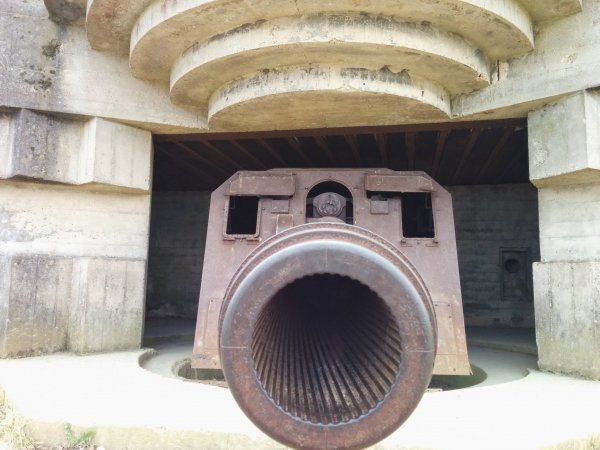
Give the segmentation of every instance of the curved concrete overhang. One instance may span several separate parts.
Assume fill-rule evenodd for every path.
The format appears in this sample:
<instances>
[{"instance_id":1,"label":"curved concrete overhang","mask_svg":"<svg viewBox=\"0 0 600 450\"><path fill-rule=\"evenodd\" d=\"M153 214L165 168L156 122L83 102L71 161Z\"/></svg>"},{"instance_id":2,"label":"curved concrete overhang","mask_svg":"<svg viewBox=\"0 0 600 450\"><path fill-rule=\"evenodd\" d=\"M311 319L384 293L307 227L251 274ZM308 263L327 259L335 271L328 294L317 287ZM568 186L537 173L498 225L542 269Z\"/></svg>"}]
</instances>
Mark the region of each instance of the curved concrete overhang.
<instances>
[{"instance_id":1,"label":"curved concrete overhang","mask_svg":"<svg viewBox=\"0 0 600 450\"><path fill-rule=\"evenodd\" d=\"M128 54L132 29L136 21L146 8L152 4L152 0L87 0L86 27L87 36L92 48L101 51L107 51L118 54L124 55Z\"/></svg>"},{"instance_id":2,"label":"curved concrete overhang","mask_svg":"<svg viewBox=\"0 0 600 450\"><path fill-rule=\"evenodd\" d=\"M322 14L365 14L390 18L400 21L431 24L441 30L458 34L475 45L492 60L502 59L526 53L533 49L533 29L531 20L525 9L515 0L475 0L471 1L383 0L363 3L350 0L315 1L311 0L158 0L151 5L141 14L132 31L130 45L130 66L135 76L156 80L165 79L177 56L194 44L245 25L285 17Z\"/></svg>"},{"instance_id":3,"label":"curved concrete overhang","mask_svg":"<svg viewBox=\"0 0 600 450\"><path fill-rule=\"evenodd\" d=\"M489 84L489 67L485 57L477 48L457 35L441 32L427 25L397 22L379 17L359 16L311 16L291 20L287 18L242 27L191 47L176 62L171 72L171 99L174 104L191 109L197 108L205 113L209 98L221 85L267 68L304 66L311 67L321 64L351 67L359 62L362 68L372 70L386 69L395 73L408 72L413 77L429 78L432 82L444 87L444 97L473 91Z\"/></svg>"},{"instance_id":4,"label":"curved concrete overhang","mask_svg":"<svg viewBox=\"0 0 600 450\"><path fill-rule=\"evenodd\" d=\"M120 54L127 54L130 47L131 30L143 11L152 4L154 0L87 0L87 31L89 40L93 48ZM557 19L581 12L582 0L521 0L520 2L528 12L533 22ZM85 4L86 0L70 0L77 3ZM493 0L488 3L495 3Z\"/></svg>"},{"instance_id":5,"label":"curved concrete overhang","mask_svg":"<svg viewBox=\"0 0 600 450\"><path fill-rule=\"evenodd\" d=\"M578 13L582 11L582 0L547 1L547 2L536 0L521 0L521 2L528 11L535 22L540 22L568 16Z\"/></svg>"},{"instance_id":6,"label":"curved concrete overhang","mask_svg":"<svg viewBox=\"0 0 600 450\"><path fill-rule=\"evenodd\" d=\"M170 84L171 103L206 116L211 129L234 130L269 129L403 123L445 120L452 116L451 98L478 90L490 84L492 70L498 63L530 52L534 46L533 24L537 20L546 20L577 12L581 7L581 0L421 0L322 0L87 0L87 32L90 43L96 49L124 54L129 49L130 68L134 76L148 81Z\"/></svg>"},{"instance_id":7,"label":"curved concrete overhang","mask_svg":"<svg viewBox=\"0 0 600 450\"><path fill-rule=\"evenodd\" d=\"M415 123L434 120L439 121L448 120L450 113L450 99L442 88L426 80L413 79L406 73L393 73L388 70L372 71L359 68L317 67L313 68L290 68L260 72L243 79L230 82L216 91L209 100L209 125L215 130L261 130L268 126L272 129L288 129L326 127L337 127L341 122L348 126L371 125L384 125L400 123Z\"/></svg>"}]
</instances>

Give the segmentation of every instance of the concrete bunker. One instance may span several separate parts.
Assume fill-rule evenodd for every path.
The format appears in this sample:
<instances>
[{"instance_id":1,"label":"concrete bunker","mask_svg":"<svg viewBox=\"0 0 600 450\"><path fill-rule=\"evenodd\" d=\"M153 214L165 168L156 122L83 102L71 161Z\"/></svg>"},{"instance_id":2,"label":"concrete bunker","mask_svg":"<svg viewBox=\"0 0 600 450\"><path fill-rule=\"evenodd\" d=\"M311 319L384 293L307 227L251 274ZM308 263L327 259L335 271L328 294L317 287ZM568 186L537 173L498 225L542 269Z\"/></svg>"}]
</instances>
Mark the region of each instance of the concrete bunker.
<instances>
[{"instance_id":1,"label":"concrete bunker","mask_svg":"<svg viewBox=\"0 0 600 450\"><path fill-rule=\"evenodd\" d=\"M2 1L2 42L21 44L3 46L3 102L0 116L2 199L0 357L9 358L65 351L83 353L139 348L145 315L171 318L178 334L186 316L194 316L202 259L201 227L209 191L236 170L278 167L388 167L398 170L424 170L453 191L467 323L491 330L507 326L515 335L533 324L531 271L534 279L537 343L541 370L599 379L600 373L597 290L599 275L598 198L598 135L594 126L600 118L597 57L599 1L557 0L463 1L335 2L335 10L324 10L320 2L306 2L300 11L293 2L251 2L257 7L239 8L244 2L187 2L115 0L69 1L30 2ZM555 414L549 401L537 416L547 430L561 428L566 414ZM152 182L155 187L151 268L146 309L147 251ZM214 134L267 129L301 129L297 132ZM252 223L229 231L248 236L247 245L252 245ZM526 412L511 414L513 423L531 426ZM472 123L462 121L510 117L522 120ZM152 177L153 133L157 151L157 173ZM206 133L202 136L167 136L162 133ZM529 162L525 156L526 122L529 136ZM370 124L380 128L336 129ZM543 393L530 401L540 407ZM301 131L324 125L330 129ZM406 124L386 128L380 124Z\"/></svg>"}]
</instances>

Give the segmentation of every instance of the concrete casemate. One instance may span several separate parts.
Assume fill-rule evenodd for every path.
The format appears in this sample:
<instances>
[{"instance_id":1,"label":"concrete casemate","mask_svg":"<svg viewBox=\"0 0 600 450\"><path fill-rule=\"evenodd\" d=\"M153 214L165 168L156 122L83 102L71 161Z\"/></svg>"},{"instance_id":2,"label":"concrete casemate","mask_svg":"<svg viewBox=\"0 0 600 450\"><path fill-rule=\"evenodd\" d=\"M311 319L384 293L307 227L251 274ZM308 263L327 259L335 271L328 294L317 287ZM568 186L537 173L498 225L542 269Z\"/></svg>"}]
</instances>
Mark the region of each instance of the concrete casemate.
<instances>
[{"instance_id":1,"label":"concrete casemate","mask_svg":"<svg viewBox=\"0 0 600 450\"><path fill-rule=\"evenodd\" d=\"M436 0L332 1L296 0L88 0L83 23L83 0L46 0L46 5L34 0L0 1L0 312L0 356L18 356L64 350L83 352L140 346L144 306L152 157L151 133L270 130L308 127L331 128L347 125L394 125L488 119L529 117L531 182L539 189L541 261L534 266L538 341L541 368L600 378L598 265L600 261L599 170L600 0Z\"/></svg>"}]
</instances>

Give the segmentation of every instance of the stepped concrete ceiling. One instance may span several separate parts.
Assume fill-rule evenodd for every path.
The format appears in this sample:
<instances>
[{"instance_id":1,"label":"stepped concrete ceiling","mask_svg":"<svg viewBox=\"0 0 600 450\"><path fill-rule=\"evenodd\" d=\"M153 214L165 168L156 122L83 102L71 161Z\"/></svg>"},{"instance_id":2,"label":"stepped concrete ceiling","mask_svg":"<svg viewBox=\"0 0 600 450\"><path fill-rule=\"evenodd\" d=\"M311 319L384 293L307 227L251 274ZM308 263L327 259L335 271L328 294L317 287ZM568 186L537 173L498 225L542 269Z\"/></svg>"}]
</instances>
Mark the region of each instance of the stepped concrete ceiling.
<instances>
[{"instance_id":1,"label":"stepped concrete ceiling","mask_svg":"<svg viewBox=\"0 0 600 450\"><path fill-rule=\"evenodd\" d=\"M534 23L554 19L581 11L581 0L215 0L88 0L86 22L88 38L94 49L129 55L131 71L138 78L168 85L173 104L207 117L211 131L256 130L398 124L447 121L452 115L452 98L480 89L491 83L499 62L528 53L534 48Z\"/></svg>"}]
</instances>

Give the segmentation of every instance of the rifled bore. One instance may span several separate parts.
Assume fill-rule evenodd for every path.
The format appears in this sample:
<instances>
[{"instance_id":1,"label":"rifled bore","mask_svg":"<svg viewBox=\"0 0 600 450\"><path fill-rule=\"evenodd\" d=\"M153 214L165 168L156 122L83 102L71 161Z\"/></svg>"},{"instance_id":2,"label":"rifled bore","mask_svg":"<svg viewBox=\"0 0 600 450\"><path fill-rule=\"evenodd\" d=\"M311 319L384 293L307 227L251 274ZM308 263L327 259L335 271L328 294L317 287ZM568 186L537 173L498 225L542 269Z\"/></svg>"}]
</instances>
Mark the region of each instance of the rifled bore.
<instances>
[{"instance_id":1,"label":"rifled bore","mask_svg":"<svg viewBox=\"0 0 600 450\"><path fill-rule=\"evenodd\" d=\"M293 416L309 422L328 425L357 419L373 410L388 394L397 377L402 351L399 329L391 312L380 297L366 286L350 278L338 275L320 274L303 278L293 282L275 294L260 314L252 340L252 353L257 376L268 395L282 409Z\"/></svg>"}]
</instances>

